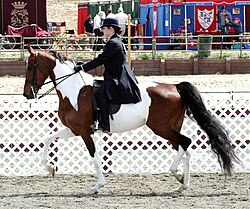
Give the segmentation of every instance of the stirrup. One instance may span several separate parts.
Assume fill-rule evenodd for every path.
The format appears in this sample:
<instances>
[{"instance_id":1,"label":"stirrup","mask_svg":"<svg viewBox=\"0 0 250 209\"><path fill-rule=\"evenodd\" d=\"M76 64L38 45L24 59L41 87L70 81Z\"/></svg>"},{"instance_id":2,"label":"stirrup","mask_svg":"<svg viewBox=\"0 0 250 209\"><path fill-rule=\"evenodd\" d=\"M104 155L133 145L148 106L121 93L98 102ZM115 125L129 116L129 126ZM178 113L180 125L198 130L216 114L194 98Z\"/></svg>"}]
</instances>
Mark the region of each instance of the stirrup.
<instances>
[{"instance_id":1,"label":"stirrup","mask_svg":"<svg viewBox=\"0 0 250 209\"><path fill-rule=\"evenodd\" d=\"M91 125L89 126L91 127L93 131L97 131L99 127L99 121L97 120L98 121L93 121L95 122Z\"/></svg>"},{"instance_id":2,"label":"stirrup","mask_svg":"<svg viewBox=\"0 0 250 209\"><path fill-rule=\"evenodd\" d=\"M96 131L99 132L100 130L100 133L104 133L110 135L108 136L112 136L112 132L109 131L101 128Z\"/></svg>"}]
</instances>

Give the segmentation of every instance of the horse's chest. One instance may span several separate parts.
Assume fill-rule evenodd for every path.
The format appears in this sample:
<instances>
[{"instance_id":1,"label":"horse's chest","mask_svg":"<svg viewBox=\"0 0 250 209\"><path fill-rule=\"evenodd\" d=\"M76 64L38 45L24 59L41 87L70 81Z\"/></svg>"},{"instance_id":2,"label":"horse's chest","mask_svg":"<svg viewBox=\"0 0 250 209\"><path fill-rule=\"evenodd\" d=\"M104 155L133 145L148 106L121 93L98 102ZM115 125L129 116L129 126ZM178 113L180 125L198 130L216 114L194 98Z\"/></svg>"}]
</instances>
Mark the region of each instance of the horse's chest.
<instances>
[{"instance_id":1,"label":"horse's chest","mask_svg":"<svg viewBox=\"0 0 250 209\"><path fill-rule=\"evenodd\" d=\"M59 103L59 112L63 112L72 110L73 109L74 109L72 105L68 99L67 98L65 99Z\"/></svg>"},{"instance_id":2,"label":"horse's chest","mask_svg":"<svg viewBox=\"0 0 250 209\"><path fill-rule=\"evenodd\" d=\"M59 117L62 121L64 123L69 118L73 115L75 117L76 110L73 107L69 101L70 100L65 100L67 101L63 101L59 103L58 113Z\"/></svg>"}]
</instances>

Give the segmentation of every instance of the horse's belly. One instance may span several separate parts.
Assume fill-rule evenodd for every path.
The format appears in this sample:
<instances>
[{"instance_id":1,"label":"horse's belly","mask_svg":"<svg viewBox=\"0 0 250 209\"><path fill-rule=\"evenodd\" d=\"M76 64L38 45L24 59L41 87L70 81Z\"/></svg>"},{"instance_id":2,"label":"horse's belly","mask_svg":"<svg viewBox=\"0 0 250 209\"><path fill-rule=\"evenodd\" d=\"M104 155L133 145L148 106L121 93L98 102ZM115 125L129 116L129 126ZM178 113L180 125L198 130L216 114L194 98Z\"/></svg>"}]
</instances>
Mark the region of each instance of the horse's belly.
<instances>
[{"instance_id":1,"label":"horse's belly","mask_svg":"<svg viewBox=\"0 0 250 209\"><path fill-rule=\"evenodd\" d=\"M151 103L151 100L145 89L141 91L142 101L135 104L128 104L122 105L120 109L117 113L113 115L113 121L110 117L110 126L111 132L116 133L118 133L133 130L142 126L145 125L148 117L149 111L149 107Z\"/></svg>"}]
</instances>

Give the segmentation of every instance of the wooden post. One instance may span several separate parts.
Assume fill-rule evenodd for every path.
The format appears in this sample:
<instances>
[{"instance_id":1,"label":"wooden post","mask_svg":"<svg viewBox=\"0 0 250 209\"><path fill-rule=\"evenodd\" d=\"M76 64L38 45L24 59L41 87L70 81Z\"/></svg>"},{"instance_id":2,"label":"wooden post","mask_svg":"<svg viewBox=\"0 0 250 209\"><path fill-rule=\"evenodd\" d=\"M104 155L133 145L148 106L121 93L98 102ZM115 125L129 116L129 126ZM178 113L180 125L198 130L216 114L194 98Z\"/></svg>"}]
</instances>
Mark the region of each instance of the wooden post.
<instances>
[{"instance_id":1,"label":"wooden post","mask_svg":"<svg viewBox=\"0 0 250 209\"><path fill-rule=\"evenodd\" d=\"M195 75L199 74L199 59L198 58L194 58L193 61L193 74Z\"/></svg>"},{"instance_id":2,"label":"wooden post","mask_svg":"<svg viewBox=\"0 0 250 209\"><path fill-rule=\"evenodd\" d=\"M231 59L230 58L226 58L225 60L226 64L225 62L226 73L228 74L232 74L231 65Z\"/></svg>"},{"instance_id":3,"label":"wooden post","mask_svg":"<svg viewBox=\"0 0 250 209\"><path fill-rule=\"evenodd\" d=\"M161 59L160 66L160 75L166 75L165 64L165 59Z\"/></svg>"},{"instance_id":4,"label":"wooden post","mask_svg":"<svg viewBox=\"0 0 250 209\"><path fill-rule=\"evenodd\" d=\"M132 15L128 14L128 64L131 69L131 16Z\"/></svg>"}]
</instances>

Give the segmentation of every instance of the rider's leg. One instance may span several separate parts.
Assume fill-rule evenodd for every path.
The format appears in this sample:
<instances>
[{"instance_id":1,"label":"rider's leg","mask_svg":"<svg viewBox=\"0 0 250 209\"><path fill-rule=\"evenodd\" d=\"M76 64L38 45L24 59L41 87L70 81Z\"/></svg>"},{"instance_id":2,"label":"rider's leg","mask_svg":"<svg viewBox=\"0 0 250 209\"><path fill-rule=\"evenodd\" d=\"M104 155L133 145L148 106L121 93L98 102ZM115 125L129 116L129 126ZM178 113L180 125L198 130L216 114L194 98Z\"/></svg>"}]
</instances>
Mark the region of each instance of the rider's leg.
<instances>
[{"instance_id":1,"label":"rider's leg","mask_svg":"<svg viewBox=\"0 0 250 209\"><path fill-rule=\"evenodd\" d=\"M94 96L97 104L97 106L100 110L101 116L101 120L100 124L101 128L105 131L110 131L109 116L108 100L106 95L106 91L104 87L104 85L102 85L94 92Z\"/></svg>"}]
</instances>

